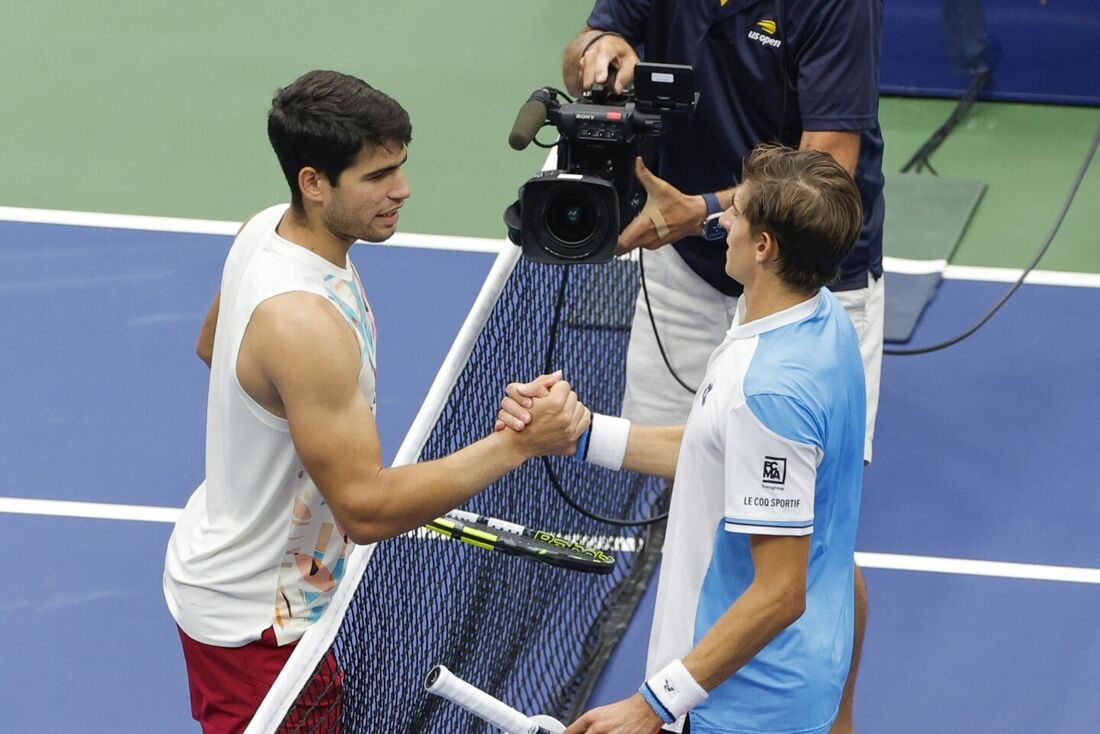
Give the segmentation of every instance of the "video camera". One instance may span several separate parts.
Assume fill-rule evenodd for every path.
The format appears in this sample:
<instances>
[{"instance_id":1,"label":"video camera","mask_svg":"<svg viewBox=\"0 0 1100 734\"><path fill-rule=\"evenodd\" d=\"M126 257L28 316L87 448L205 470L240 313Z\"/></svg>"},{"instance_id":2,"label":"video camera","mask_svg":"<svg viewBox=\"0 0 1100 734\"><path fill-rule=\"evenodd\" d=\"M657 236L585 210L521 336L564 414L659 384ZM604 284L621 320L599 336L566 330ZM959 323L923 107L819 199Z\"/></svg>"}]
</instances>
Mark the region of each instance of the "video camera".
<instances>
[{"instance_id":1,"label":"video camera","mask_svg":"<svg viewBox=\"0 0 1100 734\"><path fill-rule=\"evenodd\" d=\"M523 248L523 256L536 262L567 264L608 262L613 256L619 233L644 208L646 193L634 174L634 161L642 137L662 135L674 120L690 118L698 101L690 66L646 63L635 66L634 90L620 95L612 94L613 75L605 85L596 85L575 102L560 104L558 90L543 88L535 91L520 110L508 142L516 151L525 149L544 125L551 124L559 131L557 143L540 147L557 147L557 169L540 172L520 187L518 200L504 212L510 241Z\"/></svg>"}]
</instances>

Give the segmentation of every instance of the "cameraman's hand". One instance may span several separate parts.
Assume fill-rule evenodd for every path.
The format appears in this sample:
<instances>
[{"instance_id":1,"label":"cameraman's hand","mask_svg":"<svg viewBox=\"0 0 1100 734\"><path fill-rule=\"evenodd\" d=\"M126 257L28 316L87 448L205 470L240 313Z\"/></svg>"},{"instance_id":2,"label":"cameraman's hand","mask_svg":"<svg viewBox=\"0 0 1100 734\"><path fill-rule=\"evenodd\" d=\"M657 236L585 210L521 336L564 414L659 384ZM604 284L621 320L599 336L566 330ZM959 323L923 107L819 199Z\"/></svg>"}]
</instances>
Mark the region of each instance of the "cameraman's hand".
<instances>
[{"instance_id":1,"label":"cameraman's hand","mask_svg":"<svg viewBox=\"0 0 1100 734\"><path fill-rule=\"evenodd\" d=\"M606 35L595 41L579 59L581 83L584 91L589 91L594 84L605 84L609 75L609 69L612 65L617 68L613 89L613 93L617 95L622 94L624 89L632 83L635 67L639 61L639 57L631 45L622 36Z\"/></svg>"},{"instance_id":2,"label":"cameraman's hand","mask_svg":"<svg viewBox=\"0 0 1100 734\"><path fill-rule=\"evenodd\" d=\"M639 247L652 250L687 236L699 233L706 214L706 205L701 196L686 195L652 173L638 156L636 160L636 175L647 192L647 203L643 209L620 234L616 254L621 255Z\"/></svg>"},{"instance_id":3,"label":"cameraman's hand","mask_svg":"<svg viewBox=\"0 0 1100 734\"><path fill-rule=\"evenodd\" d=\"M507 428L520 432L532 419L530 412L534 399L547 396L551 387L562 379L563 375L562 369L548 375L542 375L527 383L509 383L506 388L506 395L502 400L493 431L500 431Z\"/></svg>"}]
</instances>

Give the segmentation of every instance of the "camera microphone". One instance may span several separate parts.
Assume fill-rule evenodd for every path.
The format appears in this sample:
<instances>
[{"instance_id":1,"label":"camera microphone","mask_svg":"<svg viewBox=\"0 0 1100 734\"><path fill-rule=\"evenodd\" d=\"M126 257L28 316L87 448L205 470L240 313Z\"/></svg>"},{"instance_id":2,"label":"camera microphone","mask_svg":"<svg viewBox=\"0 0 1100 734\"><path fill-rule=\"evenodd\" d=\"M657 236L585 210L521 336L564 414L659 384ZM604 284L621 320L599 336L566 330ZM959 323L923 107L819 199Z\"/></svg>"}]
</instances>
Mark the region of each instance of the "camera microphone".
<instances>
[{"instance_id":1,"label":"camera microphone","mask_svg":"<svg viewBox=\"0 0 1100 734\"><path fill-rule=\"evenodd\" d=\"M525 150L532 141L546 121L549 108L558 106L557 100L548 89L537 89L529 98L520 109L508 139L509 145L515 150L520 151Z\"/></svg>"}]
</instances>

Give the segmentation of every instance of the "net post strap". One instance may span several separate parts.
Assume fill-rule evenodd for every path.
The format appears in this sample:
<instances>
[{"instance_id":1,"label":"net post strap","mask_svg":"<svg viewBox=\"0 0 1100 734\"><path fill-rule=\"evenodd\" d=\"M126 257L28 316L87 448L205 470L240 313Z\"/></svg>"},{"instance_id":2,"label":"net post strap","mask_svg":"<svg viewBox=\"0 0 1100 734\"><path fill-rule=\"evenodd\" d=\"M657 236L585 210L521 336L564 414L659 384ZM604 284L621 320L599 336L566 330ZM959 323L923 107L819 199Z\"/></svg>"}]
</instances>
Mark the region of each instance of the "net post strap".
<instances>
[{"instance_id":1,"label":"net post strap","mask_svg":"<svg viewBox=\"0 0 1100 734\"><path fill-rule=\"evenodd\" d=\"M298 694L309 682L317 666L329 650L338 632L376 545L355 546L348 556L345 575L337 589L328 608L319 620L308 628L270 689L246 730L244 734L272 734L279 727ZM502 240L498 254L476 300L435 379L393 462L394 467L416 462L445 405L446 401L463 369L522 252L507 240Z\"/></svg>"}]
</instances>

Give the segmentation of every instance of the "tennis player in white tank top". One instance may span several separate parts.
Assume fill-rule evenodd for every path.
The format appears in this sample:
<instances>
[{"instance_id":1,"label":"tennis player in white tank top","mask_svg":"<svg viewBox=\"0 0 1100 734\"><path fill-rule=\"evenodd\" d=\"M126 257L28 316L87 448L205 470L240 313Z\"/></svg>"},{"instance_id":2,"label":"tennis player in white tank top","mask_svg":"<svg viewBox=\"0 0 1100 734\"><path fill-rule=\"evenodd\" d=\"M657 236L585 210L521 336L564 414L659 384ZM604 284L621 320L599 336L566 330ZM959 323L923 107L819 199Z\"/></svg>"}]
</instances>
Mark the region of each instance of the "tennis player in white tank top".
<instances>
[{"instance_id":1,"label":"tennis player in white tank top","mask_svg":"<svg viewBox=\"0 0 1100 734\"><path fill-rule=\"evenodd\" d=\"M411 194L403 170L412 133L407 113L396 101L353 76L314 70L277 92L268 118L268 134L291 190L291 204L268 208L243 225L228 255L221 284L199 336L198 353L211 367L206 449L206 478L189 500L169 541L164 572L164 596L180 630L191 690L192 714L208 734L242 732L303 632L324 613L341 577L349 543L373 543L413 529L459 505L529 457L572 452L590 417L566 382L536 412L533 431L495 433L441 460L385 469L375 421L376 329L366 294L347 252L356 241L382 242L396 231L400 210ZM301 715L326 717L325 725L339 721L339 710L320 708L328 713ZM339 685L339 673L329 668L323 684Z\"/></svg>"}]
</instances>

